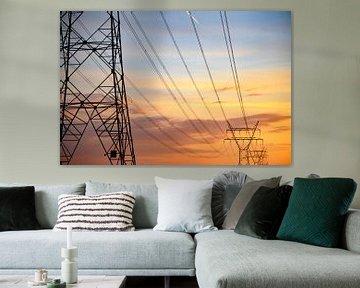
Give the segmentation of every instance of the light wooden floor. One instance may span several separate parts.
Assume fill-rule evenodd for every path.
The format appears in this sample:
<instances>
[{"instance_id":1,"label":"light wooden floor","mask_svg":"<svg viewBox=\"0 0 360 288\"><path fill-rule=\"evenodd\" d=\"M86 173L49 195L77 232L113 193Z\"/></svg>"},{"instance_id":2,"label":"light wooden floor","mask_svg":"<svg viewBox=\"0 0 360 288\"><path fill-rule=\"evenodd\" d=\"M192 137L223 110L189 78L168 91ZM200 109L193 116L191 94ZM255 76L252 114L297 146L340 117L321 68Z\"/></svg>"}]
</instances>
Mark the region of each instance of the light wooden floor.
<instances>
[{"instance_id":1,"label":"light wooden floor","mask_svg":"<svg viewBox=\"0 0 360 288\"><path fill-rule=\"evenodd\" d=\"M133 288L137 287L146 288L163 288L164 286L164 277L136 277L128 276L127 279L126 284L126 288ZM173 288L198 288L197 282L195 277L171 277L170 280L170 287Z\"/></svg>"}]
</instances>

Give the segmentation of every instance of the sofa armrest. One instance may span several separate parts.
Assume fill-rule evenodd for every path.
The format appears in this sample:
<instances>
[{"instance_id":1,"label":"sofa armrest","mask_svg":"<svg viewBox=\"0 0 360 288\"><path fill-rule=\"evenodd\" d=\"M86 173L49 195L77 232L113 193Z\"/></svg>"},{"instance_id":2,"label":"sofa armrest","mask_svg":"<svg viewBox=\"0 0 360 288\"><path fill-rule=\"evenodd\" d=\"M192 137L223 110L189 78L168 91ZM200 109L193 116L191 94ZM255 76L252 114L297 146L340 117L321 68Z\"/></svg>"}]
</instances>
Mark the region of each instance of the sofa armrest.
<instances>
[{"instance_id":1,"label":"sofa armrest","mask_svg":"<svg viewBox=\"0 0 360 288\"><path fill-rule=\"evenodd\" d=\"M347 250L355 252L360 253L360 210L349 210L345 220L343 234L343 248L347 249Z\"/></svg>"}]
</instances>

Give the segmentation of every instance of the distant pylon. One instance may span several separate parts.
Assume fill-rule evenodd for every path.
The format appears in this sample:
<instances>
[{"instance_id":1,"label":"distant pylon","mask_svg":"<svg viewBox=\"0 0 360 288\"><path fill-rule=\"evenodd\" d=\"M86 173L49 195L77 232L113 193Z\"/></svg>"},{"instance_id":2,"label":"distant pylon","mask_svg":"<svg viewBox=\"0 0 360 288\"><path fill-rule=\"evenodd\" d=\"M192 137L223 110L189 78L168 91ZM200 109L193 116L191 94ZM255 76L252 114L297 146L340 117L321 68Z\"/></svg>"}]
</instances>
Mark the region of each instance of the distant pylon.
<instances>
[{"instance_id":1,"label":"distant pylon","mask_svg":"<svg viewBox=\"0 0 360 288\"><path fill-rule=\"evenodd\" d=\"M267 165L267 151L264 145L264 141L261 137L261 132L258 126L259 122L258 120L253 128L230 128L226 130L226 138L223 140L226 141L235 142L237 146L238 150L238 165Z\"/></svg>"},{"instance_id":2,"label":"distant pylon","mask_svg":"<svg viewBox=\"0 0 360 288\"><path fill-rule=\"evenodd\" d=\"M91 125L97 136L104 152L103 156L113 165L135 165L136 161L134 148L124 79L119 12L104 12L105 17L103 22L95 30L89 31L90 25L83 25L82 18L84 12L78 11L61 11L60 16L60 140L60 164L69 165L89 124ZM84 68L97 70L98 74L102 73L101 80L88 77ZM94 85L93 80L99 82Z\"/></svg>"}]
</instances>

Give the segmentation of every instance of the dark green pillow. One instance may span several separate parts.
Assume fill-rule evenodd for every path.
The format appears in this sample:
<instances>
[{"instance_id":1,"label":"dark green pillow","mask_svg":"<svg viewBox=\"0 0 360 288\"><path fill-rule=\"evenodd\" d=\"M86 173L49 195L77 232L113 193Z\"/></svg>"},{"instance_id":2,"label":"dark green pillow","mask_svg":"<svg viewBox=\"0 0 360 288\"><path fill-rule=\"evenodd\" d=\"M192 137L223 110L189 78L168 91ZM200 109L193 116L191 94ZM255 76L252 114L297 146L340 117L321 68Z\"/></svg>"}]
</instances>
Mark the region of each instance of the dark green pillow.
<instances>
[{"instance_id":1,"label":"dark green pillow","mask_svg":"<svg viewBox=\"0 0 360 288\"><path fill-rule=\"evenodd\" d=\"M35 212L35 190L33 186L27 186L25 187L0 187L0 231L23 230L31 230L40 228Z\"/></svg>"},{"instance_id":2,"label":"dark green pillow","mask_svg":"<svg viewBox=\"0 0 360 288\"><path fill-rule=\"evenodd\" d=\"M355 193L357 184L351 179L347 178L323 178L313 179L295 178L293 189L285 215L277 234L277 238L283 240L295 241L325 247L337 247L339 243L340 238L345 216L351 203Z\"/></svg>"},{"instance_id":3,"label":"dark green pillow","mask_svg":"<svg viewBox=\"0 0 360 288\"><path fill-rule=\"evenodd\" d=\"M255 193L247 205L238 222L235 229L236 233L262 239L275 239L278 230L286 210L292 189L292 186L285 185L278 188L260 187Z\"/></svg>"}]
</instances>

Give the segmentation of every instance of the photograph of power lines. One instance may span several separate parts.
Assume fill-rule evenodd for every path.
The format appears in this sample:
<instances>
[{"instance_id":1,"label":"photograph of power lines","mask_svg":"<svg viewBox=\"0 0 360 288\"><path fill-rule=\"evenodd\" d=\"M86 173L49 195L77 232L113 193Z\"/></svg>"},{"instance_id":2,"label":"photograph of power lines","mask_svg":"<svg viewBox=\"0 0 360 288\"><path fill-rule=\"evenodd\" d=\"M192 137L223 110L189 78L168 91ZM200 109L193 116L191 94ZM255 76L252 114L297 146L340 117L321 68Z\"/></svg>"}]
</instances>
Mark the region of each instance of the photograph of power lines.
<instances>
[{"instance_id":1,"label":"photograph of power lines","mask_svg":"<svg viewBox=\"0 0 360 288\"><path fill-rule=\"evenodd\" d=\"M292 33L290 11L61 11L59 16L60 30L60 165L291 165L291 62Z\"/></svg>"}]
</instances>

